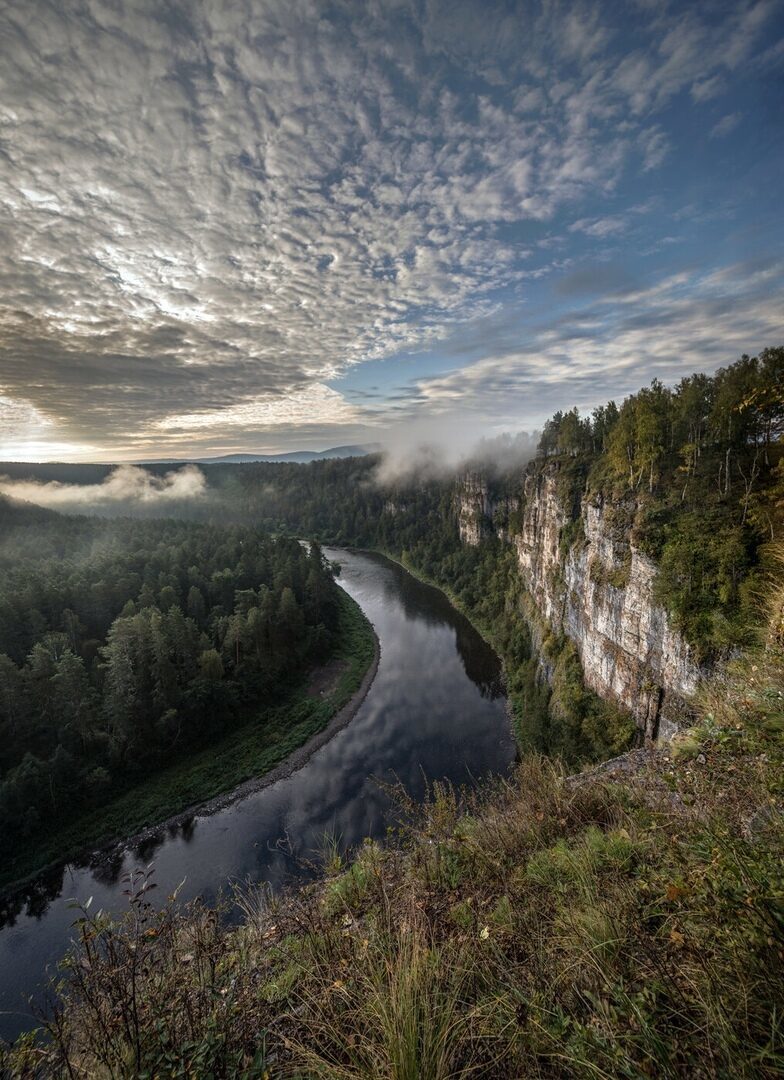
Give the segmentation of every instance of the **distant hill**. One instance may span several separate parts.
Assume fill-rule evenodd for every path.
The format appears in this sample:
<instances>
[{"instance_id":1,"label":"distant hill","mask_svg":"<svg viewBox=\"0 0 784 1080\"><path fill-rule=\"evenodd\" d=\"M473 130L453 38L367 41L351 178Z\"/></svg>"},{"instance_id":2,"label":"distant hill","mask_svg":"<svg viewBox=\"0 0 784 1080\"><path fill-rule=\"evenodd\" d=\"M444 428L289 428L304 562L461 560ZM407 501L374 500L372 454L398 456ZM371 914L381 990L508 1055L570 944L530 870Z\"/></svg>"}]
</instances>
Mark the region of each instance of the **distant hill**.
<instances>
[{"instance_id":1,"label":"distant hill","mask_svg":"<svg viewBox=\"0 0 784 1080\"><path fill-rule=\"evenodd\" d=\"M335 447L321 451L299 451L280 454L276 455L243 453L206 458L196 458L192 460L198 464L235 464L261 462L280 463L284 462L295 463L308 463L312 461L364 456L381 450L380 444L370 444L366 445L348 445Z\"/></svg>"},{"instance_id":2,"label":"distant hill","mask_svg":"<svg viewBox=\"0 0 784 1080\"><path fill-rule=\"evenodd\" d=\"M0 492L0 535L5 531L14 527L33 525L51 521L63 517L52 510L25 501L14 499Z\"/></svg>"},{"instance_id":3,"label":"distant hill","mask_svg":"<svg viewBox=\"0 0 784 1080\"><path fill-rule=\"evenodd\" d=\"M299 451L275 455L244 453L202 458L160 459L123 463L149 469L157 475L161 475L175 467L191 464L210 465L227 465L249 463L307 463L320 460L359 457L380 452L382 448L380 443L361 445L345 445L319 451ZM62 483L100 484L119 463L114 464L51 462L0 462L0 475L16 479L34 478L46 482L54 481Z\"/></svg>"}]
</instances>

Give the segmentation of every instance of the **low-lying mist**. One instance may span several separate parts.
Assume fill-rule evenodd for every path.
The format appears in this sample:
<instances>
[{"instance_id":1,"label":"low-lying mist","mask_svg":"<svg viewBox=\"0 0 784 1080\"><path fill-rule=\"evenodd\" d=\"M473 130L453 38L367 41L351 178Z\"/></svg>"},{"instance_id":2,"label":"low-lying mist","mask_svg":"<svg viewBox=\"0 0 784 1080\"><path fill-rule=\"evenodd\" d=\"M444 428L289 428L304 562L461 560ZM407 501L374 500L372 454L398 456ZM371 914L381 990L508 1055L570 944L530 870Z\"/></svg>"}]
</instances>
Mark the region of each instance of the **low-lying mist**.
<instances>
[{"instance_id":1,"label":"low-lying mist","mask_svg":"<svg viewBox=\"0 0 784 1080\"><path fill-rule=\"evenodd\" d=\"M252 498L255 514L277 520L284 520L276 506L288 488L299 489L298 469L316 470L315 477L336 467L334 462L297 465L269 463L257 465L230 464L209 466L206 472L194 464L185 464L163 474L130 464L117 466L101 478L100 467L75 466L61 479L54 479L49 468L37 477L35 465L30 468L31 475L11 476L0 473L0 495L65 513L142 517L173 516L198 520L245 520L248 514L247 498ZM490 477L504 475L523 468L536 454L538 433L503 434L492 438L479 438L467 428L457 436L436 428L430 431L399 431L398 438L389 440L380 456L368 460L365 467L345 463L345 469L360 469L356 482L367 489L416 486L436 482L449 483L458 473L478 469ZM84 483L74 482L84 469Z\"/></svg>"},{"instance_id":2,"label":"low-lying mist","mask_svg":"<svg viewBox=\"0 0 784 1080\"><path fill-rule=\"evenodd\" d=\"M521 432L514 435L506 433L490 438L450 440L439 438L416 441L401 440L387 444L374 478L380 486L385 486L448 479L460 472L470 469L481 469L492 474L504 474L523 467L535 456L540 433Z\"/></svg>"},{"instance_id":3,"label":"low-lying mist","mask_svg":"<svg viewBox=\"0 0 784 1080\"><path fill-rule=\"evenodd\" d=\"M137 466L121 465L114 469L101 483L84 485L31 479L13 479L7 476L0 476L0 494L55 510L71 510L106 507L121 503L146 505L201 497L207 490L206 480L201 470L194 465L188 465L159 476Z\"/></svg>"}]
</instances>

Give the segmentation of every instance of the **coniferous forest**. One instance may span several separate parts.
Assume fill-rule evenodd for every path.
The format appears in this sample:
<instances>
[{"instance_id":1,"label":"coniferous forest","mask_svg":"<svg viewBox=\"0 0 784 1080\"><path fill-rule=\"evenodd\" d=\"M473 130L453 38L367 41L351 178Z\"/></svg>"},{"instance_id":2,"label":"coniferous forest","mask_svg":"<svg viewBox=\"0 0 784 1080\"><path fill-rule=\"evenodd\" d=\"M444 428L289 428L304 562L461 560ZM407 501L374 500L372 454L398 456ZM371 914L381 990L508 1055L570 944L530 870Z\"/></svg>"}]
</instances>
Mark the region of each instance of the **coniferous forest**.
<instances>
[{"instance_id":1,"label":"coniferous forest","mask_svg":"<svg viewBox=\"0 0 784 1080\"><path fill-rule=\"evenodd\" d=\"M6 856L48 827L101 804L135 782L215 739L252 711L262 714L314 664L327 660L338 641L341 600L331 572L316 543L308 551L295 540L271 537L246 526L217 526L168 521L129 522L70 517L2 501L0 508L0 814L3 824L0 852Z\"/></svg>"}]
</instances>

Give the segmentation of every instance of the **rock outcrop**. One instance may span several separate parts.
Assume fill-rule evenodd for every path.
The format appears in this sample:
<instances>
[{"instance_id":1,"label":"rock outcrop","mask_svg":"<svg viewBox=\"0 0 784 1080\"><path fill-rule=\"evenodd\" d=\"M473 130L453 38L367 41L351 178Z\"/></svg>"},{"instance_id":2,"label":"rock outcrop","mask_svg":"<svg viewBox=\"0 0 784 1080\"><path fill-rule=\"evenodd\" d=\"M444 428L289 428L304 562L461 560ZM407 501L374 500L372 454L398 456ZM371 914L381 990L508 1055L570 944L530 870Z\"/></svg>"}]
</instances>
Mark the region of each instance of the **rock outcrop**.
<instances>
[{"instance_id":1,"label":"rock outcrop","mask_svg":"<svg viewBox=\"0 0 784 1080\"><path fill-rule=\"evenodd\" d=\"M480 472L468 471L459 479L456 495L456 504L459 534L464 543L475 546L492 530L493 505L489 493L489 486L487 480Z\"/></svg>"},{"instance_id":2,"label":"rock outcrop","mask_svg":"<svg viewBox=\"0 0 784 1080\"><path fill-rule=\"evenodd\" d=\"M549 631L562 632L574 642L582 663L585 683L601 697L615 702L632 712L644 741L667 740L676 730L702 674L687 643L675 629L666 610L655 601L654 586L657 572L656 563L635 548L630 535L634 504L609 505L599 496L582 496L576 506L567 506L559 493L557 465L538 462L526 470L516 525L505 537L515 546L521 577L540 619ZM474 474L458 486L458 518L461 536L466 543L479 543L493 526L494 505L481 475ZM545 676L549 675L544 657L541 666ZM539 626L533 636L543 636Z\"/></svg>"}]
</instances>

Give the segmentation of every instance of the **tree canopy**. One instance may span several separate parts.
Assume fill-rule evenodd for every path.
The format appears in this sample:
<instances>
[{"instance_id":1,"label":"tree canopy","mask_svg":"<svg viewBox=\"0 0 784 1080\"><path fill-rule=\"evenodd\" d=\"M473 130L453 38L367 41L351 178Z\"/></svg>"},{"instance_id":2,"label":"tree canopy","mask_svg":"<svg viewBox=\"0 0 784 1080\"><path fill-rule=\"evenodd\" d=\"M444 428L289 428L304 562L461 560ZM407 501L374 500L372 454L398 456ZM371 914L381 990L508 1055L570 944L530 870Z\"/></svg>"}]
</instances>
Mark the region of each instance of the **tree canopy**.
<instances>
[{"instance_id":1,"label":"tree canopy","mask_svg":"<svg viewBox=\"0 0 784 1080\"><path fill-rule=\"evenodd\" d=\"M328 655L337 625L337 600L332 573L317 543L308 550L291 538L273 539L256 529L235 525L205 525L167 521L132 522L66 517L3 501L0 505L0 819L3 823L0 851L20 843L54 813L62 817L107 798L111 788L166 763L177 754L206 741L231 724L245 701L267 701L309 664Z\"/></svg>"}]
</instances>

